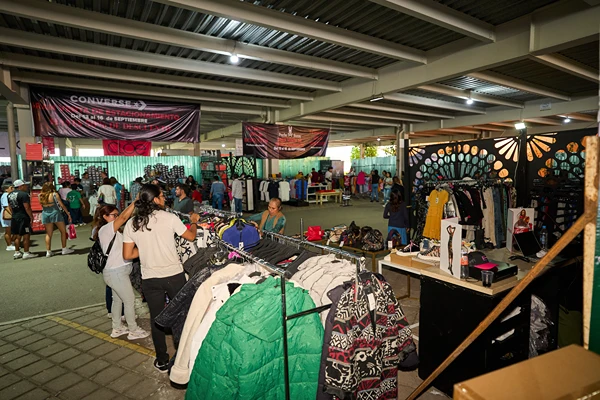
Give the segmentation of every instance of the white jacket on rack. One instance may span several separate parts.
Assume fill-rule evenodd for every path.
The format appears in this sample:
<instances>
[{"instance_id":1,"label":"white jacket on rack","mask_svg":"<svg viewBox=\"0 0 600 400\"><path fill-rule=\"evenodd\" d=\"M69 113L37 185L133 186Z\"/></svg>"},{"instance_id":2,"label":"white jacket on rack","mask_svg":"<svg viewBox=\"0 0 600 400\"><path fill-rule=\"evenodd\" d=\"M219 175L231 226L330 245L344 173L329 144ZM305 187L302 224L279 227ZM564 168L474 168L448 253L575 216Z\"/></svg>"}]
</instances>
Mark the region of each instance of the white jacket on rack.
<instances>
[{"instance_id":1,"label":"white jacket on rack","mask_svg":"<svg viewBox=\"0 0 600 400\"><path fill-rule=\"evenodd\" d=\"M279 183L279 198L280 198L282 202L286 202L290 200L290 184L286 181L282 181L280 182Z\"/></svg>"}]
</instances>

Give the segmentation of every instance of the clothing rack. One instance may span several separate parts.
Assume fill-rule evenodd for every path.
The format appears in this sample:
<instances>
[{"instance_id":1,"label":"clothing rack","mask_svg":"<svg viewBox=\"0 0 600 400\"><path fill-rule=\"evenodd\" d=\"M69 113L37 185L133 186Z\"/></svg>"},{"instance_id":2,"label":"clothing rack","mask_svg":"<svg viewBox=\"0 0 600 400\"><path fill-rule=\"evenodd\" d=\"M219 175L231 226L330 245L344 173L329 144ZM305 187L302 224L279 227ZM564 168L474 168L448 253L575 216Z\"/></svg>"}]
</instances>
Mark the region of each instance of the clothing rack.
<instances>
[{"instance_id":1,"label":"clothing rack","mask_svg":"<svg viewBox=\"0 0 600 400\"><path fill-rule=\"evenodd\" d=\"M200 206L199 210L201 211L199 212L207 212L222 217L239 217L243 214L242 213L232 212L234 211L220 210L216 209L210 206Z\"/></svg>"}]
</instances>

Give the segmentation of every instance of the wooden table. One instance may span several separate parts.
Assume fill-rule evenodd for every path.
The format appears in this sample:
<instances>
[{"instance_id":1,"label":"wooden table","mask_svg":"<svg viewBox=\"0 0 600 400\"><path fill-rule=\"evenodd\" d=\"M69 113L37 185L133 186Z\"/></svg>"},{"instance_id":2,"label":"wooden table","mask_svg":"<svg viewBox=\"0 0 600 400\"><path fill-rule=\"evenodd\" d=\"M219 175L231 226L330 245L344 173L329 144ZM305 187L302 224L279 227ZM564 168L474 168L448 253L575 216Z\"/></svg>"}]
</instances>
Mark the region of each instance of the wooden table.
<instances>
[{"instance_id":1,"label":"wooden table","mask_svg":"<svg viewBox=\"0 0 600 400\"><path fill-rule=\"evenodd\" d=\"M465 339L514 286L529 273L534 264L516 260L508 260L511 254L507 249L497 249L485 252L489 260L512 263L518 266L518 275L493 283L490 288L483 287L480 281L458 279L441 270L438 264L430 266L406 266L387 260L379 261L379 268L386 267L400 271L410 279L410 275L419 276L421 282L419 324L420 328L419 343L420 357L419 376L424 380ZM580 257L572 259L559 259L554 262L554 268L550 268L533 282L484 333L432 383L436 388L451 395L454 384L513 364L528 358L531 296L535 295L545 302L551 319L554 325L550 327L550 349L556 348L558 331L558 296L573 280L572 273ZM506 334L510 335L504 339L498 339Z\"/></svg>"},{"instance_id":2,"label":"wooden table","mask_svg":"<svg viewBox=\"0 0 600 400\"><path fill-rule=\"evenodd\" d=\"M316 195L316 203L322 205L324 199L330 197L334 197L335 202L337 203L341 203L342 201L342 191L338 189L334 190L336 191L328 192L317 192Z\"/></svg>"}]
</instances>

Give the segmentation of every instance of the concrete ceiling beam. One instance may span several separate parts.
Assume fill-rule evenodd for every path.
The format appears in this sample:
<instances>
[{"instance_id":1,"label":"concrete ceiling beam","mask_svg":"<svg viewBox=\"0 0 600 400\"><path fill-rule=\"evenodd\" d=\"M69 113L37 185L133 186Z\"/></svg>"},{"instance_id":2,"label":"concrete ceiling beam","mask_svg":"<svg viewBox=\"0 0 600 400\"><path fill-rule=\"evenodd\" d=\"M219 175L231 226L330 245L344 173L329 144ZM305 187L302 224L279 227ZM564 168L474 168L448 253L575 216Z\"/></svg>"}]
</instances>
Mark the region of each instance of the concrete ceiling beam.
<instances>
[{"instance_id":1,"label":"concrete ceiling beam","mask_svg":"<svg viewBox=\"0 0 600 400\"><path fill-rule=\"evenodd\" d=\"M430 85L424 85L419 87L419 89L442 94L466 100L470 99L475 101L489 104L500 105L516 108L524 108L524 103L507 99L497 96L482 94L475 91L454 88L443 84L432 84Z\"/></svg>"},{"instance_id":2,"label":"concrete ceiling beam","mask_svg":"<svg viewBox=\"0 0 600 400\"><path fill-rule=\"evenodd\" d=\"M370 0L370 1L391 9L448 29L466 36L471 37L484 42L491 42L495 41L495 30L494 26L485 22L458 11L439 3L429 0Z\"/></svg>"},{"instance_id":3,"label":"concrete ceiling beam","mask_svg":"<svg viewBox=\"0 0 600 400\"><path fill-rule=\"evenodd\" d=\"M558 54L545 54L532 57L534 60L551 67L586 80L596 83L600 82L599 72L598 70Z\"/></svg>"},{"instance_id":4,"label":"concrete ceiling beam","mask_svg":"<svg viewBox=\"0 0 600 400\"><path fill-rule=\"evenodd\" d=\"M315 97L310 93L298 91L232 83L214 80L191 78L173 75L147 72L127 69L106 67L96 65L73 62L9 53L0 53L0 65L18 68L25 68L40 71L68 74L122 81L178 87L189 89L209 90L223 92L234 92L238 94L243 94L274 97L278 98L304 100L311 100Z\"/></svg>"},{"instance_id":5,"label":"concrete ceiling beam","mask_svg":"<svg viewBox=\"0 0 600 400\"><path fill-rule=\"evenodd\" d=\"M28 105L29 103L20 93L21 91L18 83L13 80L14 78L10 69L0 65L0 96L4 97L8 102L15 104L24 105Z\"/></svg>"},{"instance_id":6,"label":"concrete ceiling beam","mask_svg":"<svg viewBox=\"0 0 600 400\"><path fill-rule=\"evenodd\" d=\"M439 100L399 93L389 94L385 95L385 100L395 101L410 104L430 107L439 108L446 110L448 110L478 114L484 114L486 113L485 109L479 107L466 105Z\"/></svg>"},{"instance_id":7,"label":"concrete ceiling beam","mask_svg":"<svg viewBox=\"0 0 600 400\"><path fill-rule=\"evenodd\" d=\"M389 113L372 111L363 111L345 107L337 109L329 110L325 113L330 114L347 115L354 116L381 119L398 121L415 122L427 122L427 119L420 119L413 116L402 114Z\"/></svg>"},{"instance_id":8,"label":"concrete ceiling beam","mask_svg":"<svg viewBox=\"0 0 600 400\"><path fill-rule=\"evenodd\" d=\"M126 94L131 95L138 95L163 98L175 99L180 102L185 101L199 102L204 101L221 102L226 103L246 105L252 105L281 108L289 107L289 103L281 100L261 99L254 97L209 93L162 87L158 87L124 83L120 83L110 87L106 82L88 79L78 78L67 78L60 76L37 73L25 73L19 72L14 74L16 80L21 82L80 90L84 89L102 92Z\"/></svg>"},{"instance_id":9,"label":"concrete ceiling beam","mask_svg":"<svg viewBox=\"0 0 600 400\"><path fill-rule=\"evenodd\" d=\"M563 122L556 120L548 118L527 118L523 121L544 125L559 126L563 124Z\"/></svg>"},{"instance_id":10,"label":"concrete ceiling beam","mask_svg":"<svg viewBox=\"0 0 600 400\"><path fill-rule=\"evenodd\" d=\"M539 85L524 81L524 80L506 76L493 72L485 71L487 72L473 72L468 74L468 76L481 80L496 84L539 95L541 96L553 98L566 101L570 101L571 97L566 93L558 91Z\"/></svg>"},{"instance_id":11,"label":"concrete ceiling beam","mask_svg":"<svg viewBox=\"0 0 600 400\"><path fill-rule=\"evenodd\" d=\"M79 41L45 36L6 28L0 28L0 44L62 54L78 57L83 57L108 61L126 63L148 67L163 68L194 73L220 76L286 85L331 91L341 91L340 83L318 79L308 78L252 69L169 56L108 46L87 43Z\"/></svg>"},{"instance_id":12,"label":"concrete ceiling beam","mask_svg":"<svg viewBox=\"0 0 600 400\"><path fill-rule=\"evenodd\" d=\"M395 105L378 104L375 102L370 102L368 103L362 103L350 104L349 106L353 108L359 108L363 109L372 110L383 111L393 113L401 113L413 115L429 117L446 119L450 119L454 118L454 115L437 111L434 111L412 108L399 105L395 106Z\"/></svg>"},{"instance_id":13,"label":"concrete ceiling beam","mask_svg":"<svg viewBox=\"0 0 600 400\"><path fill-rule=\"evenodd\" d=\"M231 19L290 33L309 38L391 58L425 64L427 60L424 51L419 50L338 27L321 22L317 22L307 17L299 15L294 15L269 8L256 5L251 3L232 0L156 0L156 2L171 6Z\"/></svg>"}]
</instances>

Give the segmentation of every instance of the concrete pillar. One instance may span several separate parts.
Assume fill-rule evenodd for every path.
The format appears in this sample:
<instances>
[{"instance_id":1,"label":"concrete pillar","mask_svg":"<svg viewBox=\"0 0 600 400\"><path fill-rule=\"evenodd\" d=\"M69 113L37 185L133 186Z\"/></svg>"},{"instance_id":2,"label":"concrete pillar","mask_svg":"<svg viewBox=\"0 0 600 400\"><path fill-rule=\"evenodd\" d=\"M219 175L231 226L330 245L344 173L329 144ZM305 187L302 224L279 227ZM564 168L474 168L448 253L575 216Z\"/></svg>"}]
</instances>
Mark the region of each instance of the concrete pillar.
<instances>
[{"instance_id":1,"label":"concrete pillar","mask_svg":"<svg viewBox=\"0 0 600 400\"><path fill-rule=\"evenodd\" d=\"M9 149L11 169L11 177L13 181L19 178L19 171L17 154L16 139L16 135L14 113L14 107L12 103L7 103L7 123L8 129Z\"/></svg>"},{"instance_id":2,"label":"concrete pillar","mask_svg":"<svg viewBox=\"0 0 600 400\"><path fill-rule=\"evenodd\" d=\"M66 156L66 147L67 149L66 139L64 138L57 138L56 141L58 142L59 154L61 156Z\"/></svg>"},{"instance_id":3,"label":"concrete pillar","mask_svg":"<svg viewBox=\"0 0 600 400\"><path fill-rule=\"evenodd\" d=\"M360 159L364 159L365 157L365 146L364 144L360 144L359 146L360 150Z\"/></svg>"},{"instance_id":4,"label":"concrete pillar","mask_svg":"<svg viewBox=\"0 0 600 400\"><path fill-rule=\"evenodd\" d=\"M193 144L193 155L196 156L200 156L201 154L200 143L198 142Z\"/></svg>"}]
</instances>

